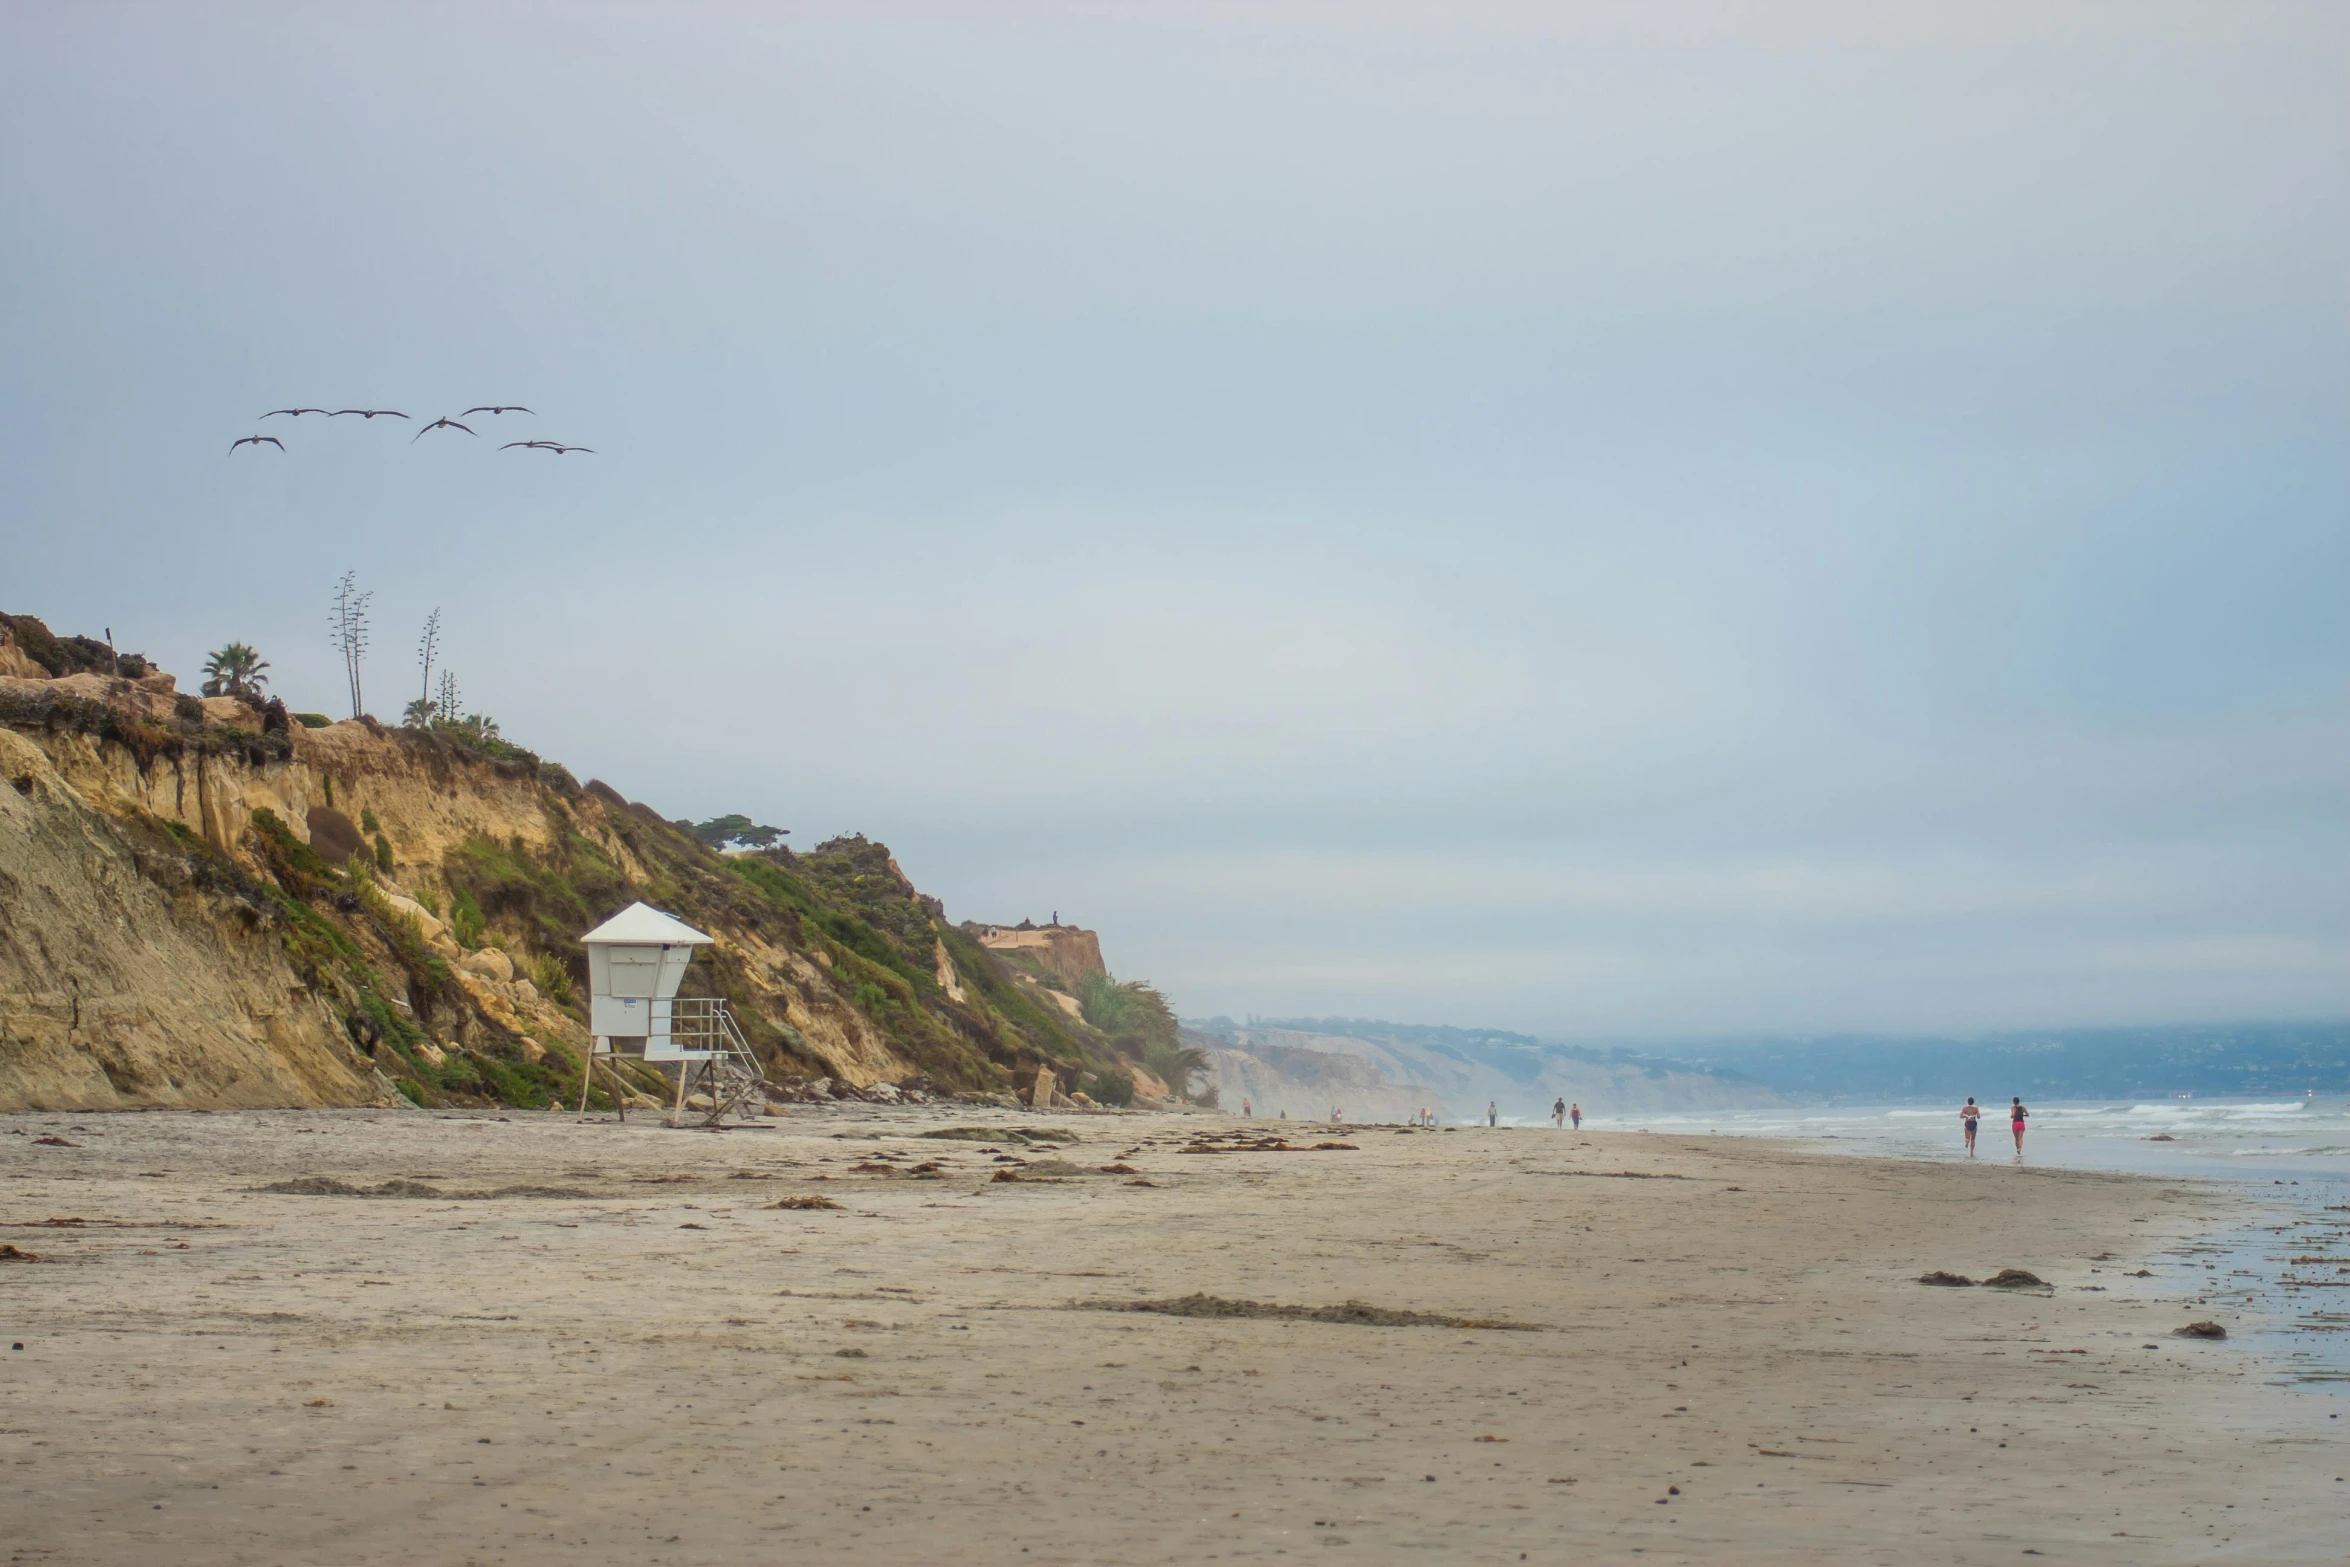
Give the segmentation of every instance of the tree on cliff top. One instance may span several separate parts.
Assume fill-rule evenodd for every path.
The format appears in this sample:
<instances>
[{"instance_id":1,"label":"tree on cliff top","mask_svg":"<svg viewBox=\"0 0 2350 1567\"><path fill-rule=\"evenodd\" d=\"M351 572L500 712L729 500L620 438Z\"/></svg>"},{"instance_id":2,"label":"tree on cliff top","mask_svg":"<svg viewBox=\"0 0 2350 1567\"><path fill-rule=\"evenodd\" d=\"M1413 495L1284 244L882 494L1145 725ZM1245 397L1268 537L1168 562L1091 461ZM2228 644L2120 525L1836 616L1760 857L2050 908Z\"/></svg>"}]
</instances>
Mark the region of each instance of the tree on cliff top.
<instances>
[{"instance_id":1,"label":"tree on cliff top","mask_svg":"<svg viewBox=\"0 0 2350 1567\"><path fill-rule=\"evenodd\" d=\"M741 813L731 813L698 823L682 819L677 825L692 837L713 849L722 849L730 844L760 849L774 848L781 837L788 836L788 830L757 824Z\"/></svg>"},{"instance_id":2,"label":"tree on cliff top","mask_svg":"<svg viewBox=\"0 0 2350 1567\"><path fill-rule=\"evenodd\" d=\"M240 641L231 641L209 655L204 665L206 680L201 689L204 695L241 697L258 694L259 688L268 683L267 670L271 664L261 658L253 647Z\"/></svg>"}]
</instances>

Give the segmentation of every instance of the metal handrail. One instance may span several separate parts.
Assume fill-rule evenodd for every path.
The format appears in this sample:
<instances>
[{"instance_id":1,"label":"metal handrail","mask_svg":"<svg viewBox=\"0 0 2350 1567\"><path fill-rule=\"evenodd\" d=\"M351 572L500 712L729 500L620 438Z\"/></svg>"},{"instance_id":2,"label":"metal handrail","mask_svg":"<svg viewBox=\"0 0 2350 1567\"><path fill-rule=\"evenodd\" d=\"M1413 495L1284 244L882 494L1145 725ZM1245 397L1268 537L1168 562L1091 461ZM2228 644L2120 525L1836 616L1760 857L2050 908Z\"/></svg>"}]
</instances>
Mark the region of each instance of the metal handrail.
<instances>
[{"instance_id":1,"label":"metal handrail","mask_svg":"<svg viewBox=\"0 0 2350 1567\"><path fill-rule=\"evenodd\" d=\"M681 1062L680 1105L687 1094L687 1079L700 1078L700 1091L708 1093L712 1102L706 1124L715 1124L754 1092L765 1092L765 1078L761 1066L722 998L716 997L675 997L670 1003L669 1032L672 1045L683 1050L708 1053L705 1060Z\"/></svg>"}]
</instances>

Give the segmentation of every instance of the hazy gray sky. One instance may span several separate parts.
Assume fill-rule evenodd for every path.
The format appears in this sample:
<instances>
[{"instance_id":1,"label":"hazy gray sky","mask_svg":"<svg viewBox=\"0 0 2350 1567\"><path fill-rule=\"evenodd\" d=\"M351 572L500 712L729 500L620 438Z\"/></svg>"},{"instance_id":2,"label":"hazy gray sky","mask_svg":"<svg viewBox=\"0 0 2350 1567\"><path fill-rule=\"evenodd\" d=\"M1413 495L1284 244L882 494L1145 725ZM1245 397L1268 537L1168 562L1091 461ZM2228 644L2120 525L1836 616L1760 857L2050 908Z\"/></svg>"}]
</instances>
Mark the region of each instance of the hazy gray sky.
<instances>
[{"instance_id":1,"label":"hazy gray sky","mask_svg":"<svg viewBox=\"0 0 2350 1567\"><path fill-rule=\"evenodd\" d=\"M324 598L347 566L378 593L370 706L390 717L413 692L415 627L439 603L466 693L527 744L675 814L746 810L810 843L845 829L882 837L954 917L1078 919L1189 1013L1347 1012L1588 1036L2341 1015L2350 982L2350 6L2219 1L2204 6L621 6L9 5L0 21L0 605L146 648L186 676L224 638L256 641L295 706L337 707ZM496 399L532 405L484 436L302 419L283 454L224 451L285 402L449 412ZM493 447L540 434L597 448L561 459Z\"/></svg>"}]
</instances>

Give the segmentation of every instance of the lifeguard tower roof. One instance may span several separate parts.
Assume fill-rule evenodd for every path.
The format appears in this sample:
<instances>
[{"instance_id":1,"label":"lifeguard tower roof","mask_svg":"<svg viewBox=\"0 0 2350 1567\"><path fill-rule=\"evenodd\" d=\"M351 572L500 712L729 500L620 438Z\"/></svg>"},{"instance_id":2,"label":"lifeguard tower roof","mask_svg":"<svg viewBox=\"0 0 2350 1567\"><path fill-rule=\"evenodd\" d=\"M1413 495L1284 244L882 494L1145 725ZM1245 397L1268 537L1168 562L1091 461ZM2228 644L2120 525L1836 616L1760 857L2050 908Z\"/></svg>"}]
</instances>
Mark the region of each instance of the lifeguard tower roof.
<instances>
[{"instance_id":1,"label":"lifeguard tower roof","mask_svg":"<svg viewBox=\"0 0 2350 1567\"><path fill-rule=\"evenodd\" d=\"M640 901L631 905L580 938L584 945L713 945L713 938Z\"/></svg>"}]
</instances>

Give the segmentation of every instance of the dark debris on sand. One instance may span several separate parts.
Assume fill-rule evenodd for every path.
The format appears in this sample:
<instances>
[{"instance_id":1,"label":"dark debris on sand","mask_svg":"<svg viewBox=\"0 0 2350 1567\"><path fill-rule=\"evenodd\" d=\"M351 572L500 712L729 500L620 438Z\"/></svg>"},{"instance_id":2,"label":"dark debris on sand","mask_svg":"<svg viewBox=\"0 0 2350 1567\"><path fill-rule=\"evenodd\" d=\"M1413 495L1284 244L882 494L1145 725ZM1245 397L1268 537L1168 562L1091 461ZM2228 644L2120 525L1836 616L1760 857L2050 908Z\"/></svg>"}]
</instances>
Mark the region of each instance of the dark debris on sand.
<instances>
[{"instance_id":1,"label":"dark debris on sand","mask_svg":"<svg viewBox=\"0 0 2350 1567\"><path fill-rule=\"evenodd\" d=\"M1201 1292L1171 1299L1128 1301L1095 1300L1076 1303L1078 1309L1147 1313L1184 1317L1222 1319L1271 1319L1374 1326L1419 1326L1516 1331L1542 1331L1538 1324L1381 1308L1356 1300L1333 1306L1301 1306L1223 1298Z\"/></svg>"},{"instance_id":2,"label":"dark debris on sand","mask_svg":"<svg viewBox=\"0 0 2350 1567\"><path fill-rule=\"evenodd\" d=\"M477 1201L514 1198L575 1199L592 1198L595 1194L577 1189L532 1185L514 1185L491 1190L444 1190L419 1181L397 1178L372 1187L359 1186L326 1177L306 1176L254 1188L258 1194L328 1196L450 1201Z\"/></svg>"},{"instance_id":3,"label":"dark debris on sand","mask_svg":"<svg viewBox=\"0 0 2350 1567\"><path fill-rule=\"evenodd\" d=\"M2044 1280L2026 1270L2015 1268L2005 1268L1983 1281L1985 1287L2005 1289L2025 1289L2048 1288Z\"/></svg>"},{"instance_id":4,"label":"dark debris on sand","mask_svg":"<svg viewBox=\"0 0 2350 1567\"><path fill-rule=\"evenodd\" d=\"M1051 1128L1030 1129L1011 1127L955 1127L926 1131L914 1135L924 1139L1006 1144L1076 1143L1082 1141L1075 1133Z\"/></svg>"}]
</instances>

